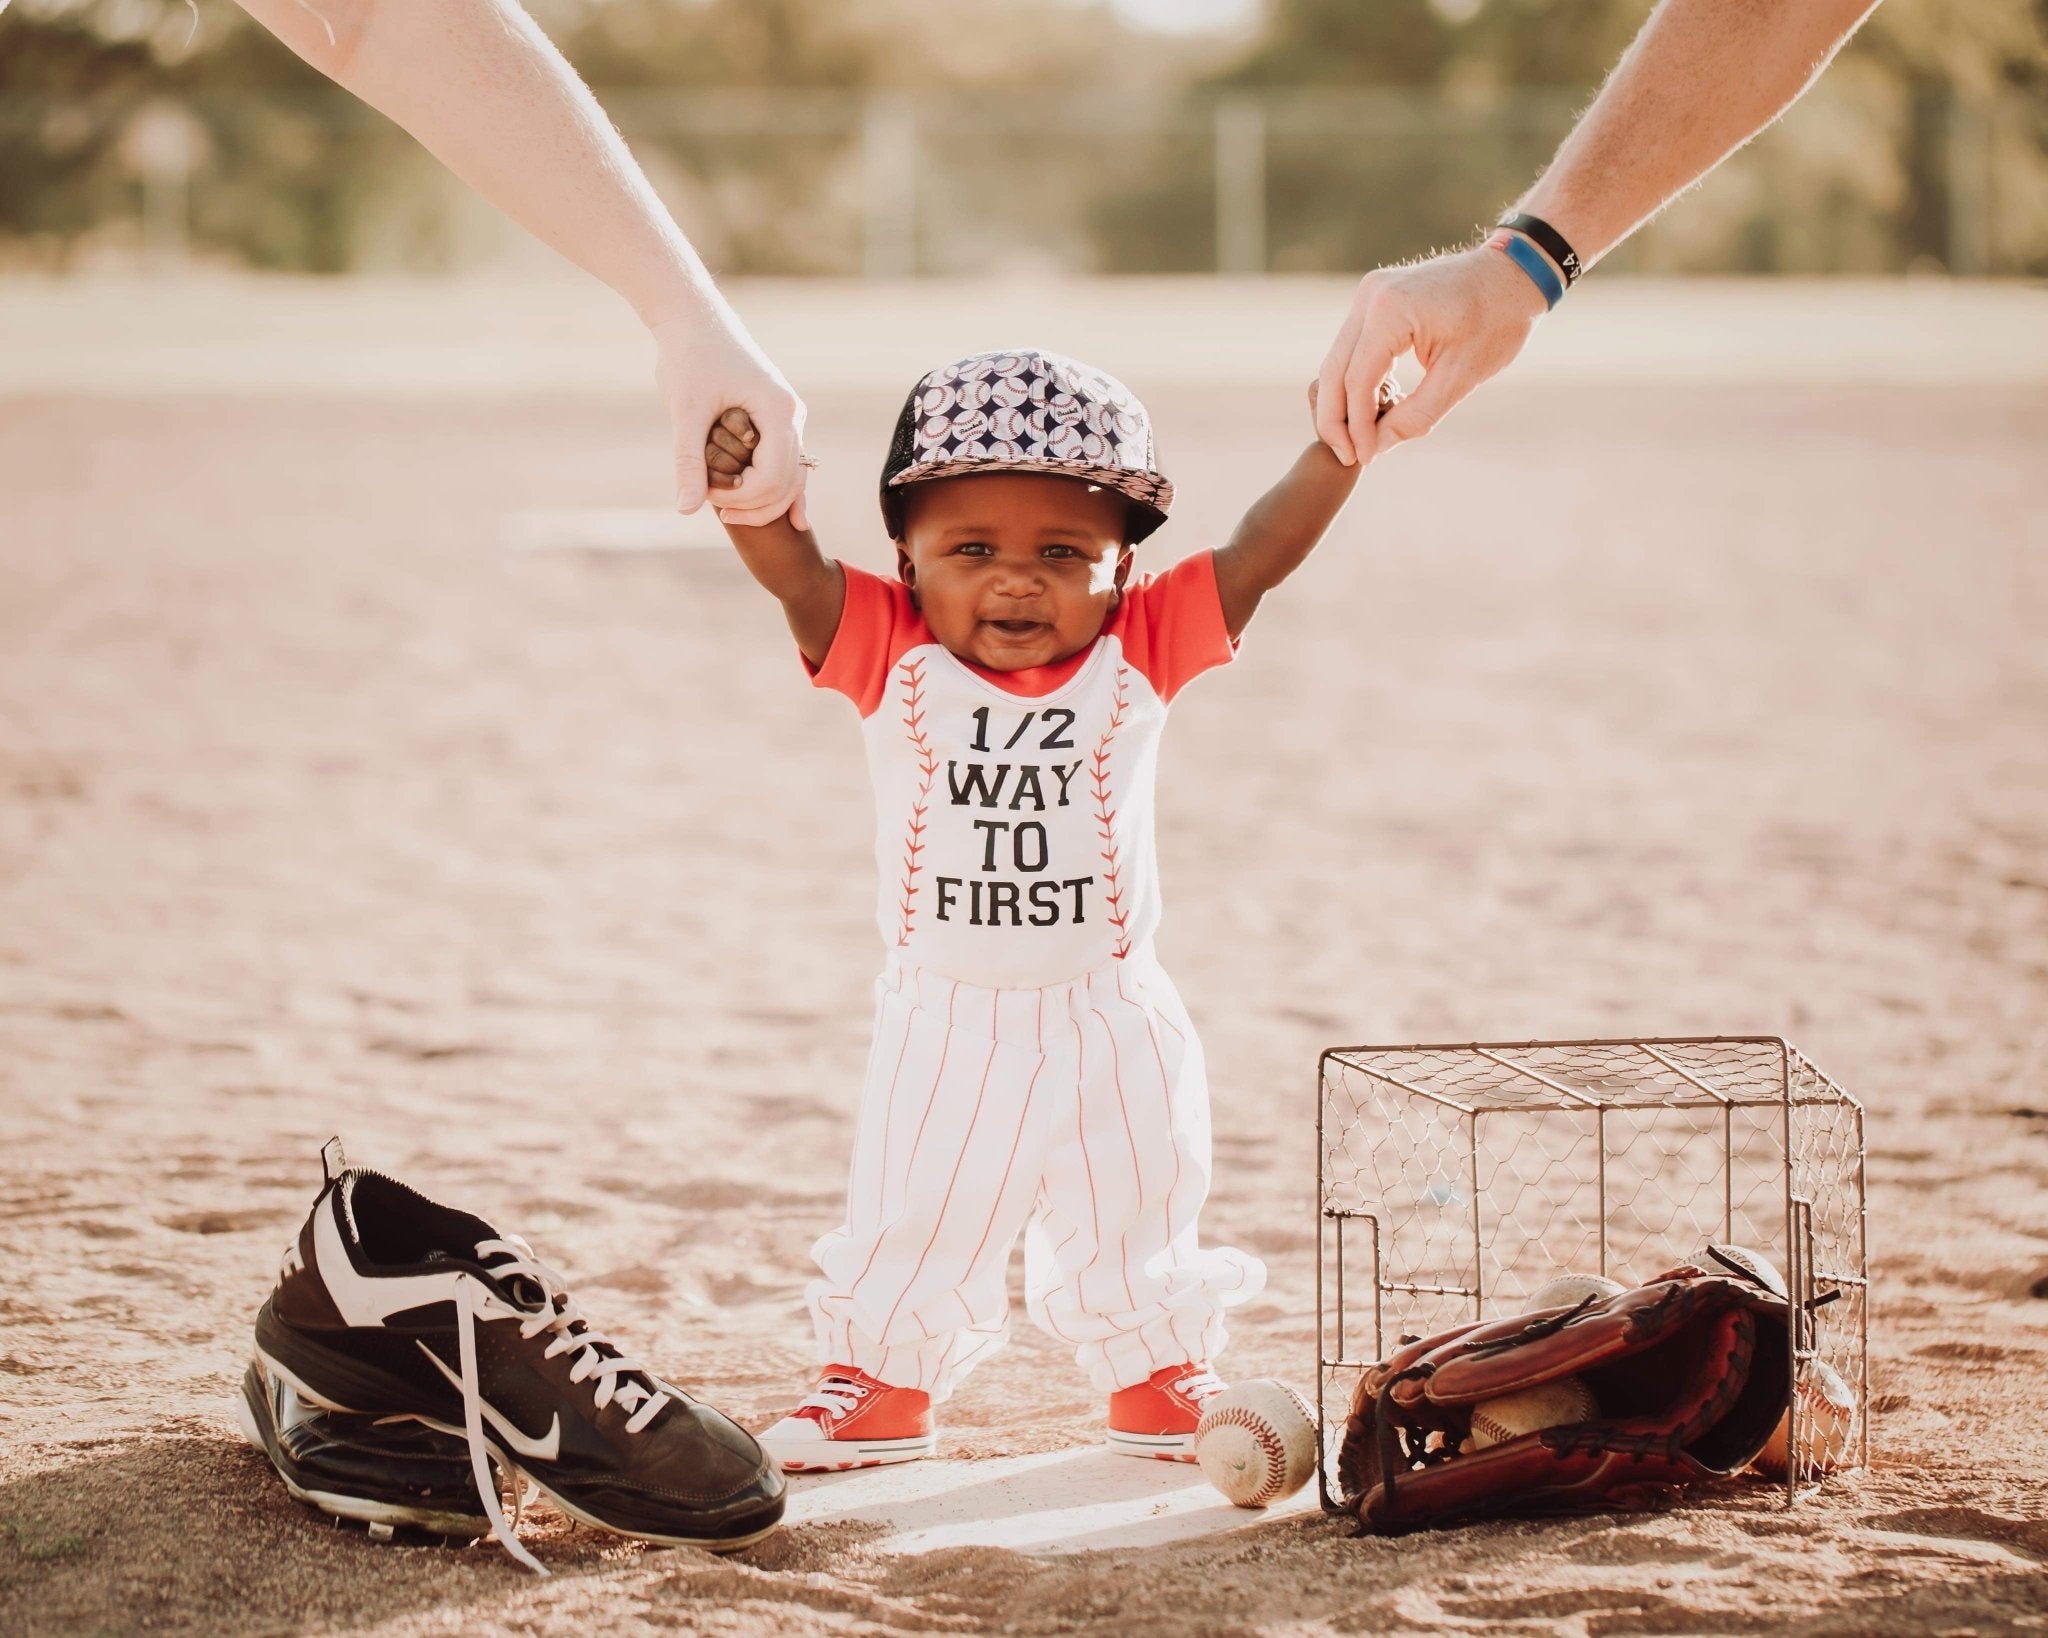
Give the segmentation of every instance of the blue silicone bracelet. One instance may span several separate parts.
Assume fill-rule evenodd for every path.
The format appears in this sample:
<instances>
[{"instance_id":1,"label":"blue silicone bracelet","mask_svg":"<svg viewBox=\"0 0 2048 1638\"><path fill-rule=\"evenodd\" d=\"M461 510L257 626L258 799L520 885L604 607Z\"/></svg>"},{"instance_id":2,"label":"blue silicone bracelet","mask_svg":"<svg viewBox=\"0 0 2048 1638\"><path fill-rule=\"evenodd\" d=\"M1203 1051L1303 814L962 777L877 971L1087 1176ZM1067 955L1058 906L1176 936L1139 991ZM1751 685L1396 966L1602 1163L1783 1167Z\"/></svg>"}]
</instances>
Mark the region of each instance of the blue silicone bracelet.
<instances>
[{"instance_id":1,"label":"blue silicone bracelet","mask_svg":"<svg viewBox=\"0 0 2048 1638\"><path fill-rule=\"evenodd\" d=\"M1531 280L1543 295L1548 309L1554 309L1566 290L1563 280L1539 250L1526 240L1512 233L1501 231L1492 236L1487 242L1503 251Z\"/></svg>"}]
</instances>

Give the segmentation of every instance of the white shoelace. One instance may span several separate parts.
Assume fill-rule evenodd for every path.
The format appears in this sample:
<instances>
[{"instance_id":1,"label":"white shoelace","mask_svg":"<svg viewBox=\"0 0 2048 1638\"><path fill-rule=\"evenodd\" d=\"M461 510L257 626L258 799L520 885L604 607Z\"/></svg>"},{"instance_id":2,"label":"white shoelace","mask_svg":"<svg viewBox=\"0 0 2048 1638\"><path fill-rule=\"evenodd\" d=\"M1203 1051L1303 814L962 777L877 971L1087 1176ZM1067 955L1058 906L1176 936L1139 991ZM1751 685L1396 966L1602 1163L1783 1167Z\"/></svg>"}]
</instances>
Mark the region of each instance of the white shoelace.
<instances>
[{"instance_id":1,"label":"white shoelace","mask_svg":"<svg viewBox=\"0 0 2048 1638\"><path fill-rule=\"evenodd\" d=\"M614 1402L631 1413L624 1427L630 1435L642 1431L674 1396L648 1369L623 1354L610 1339L590 1325L571 1300L562 1277L538 1261L524 1241L492 1240L477 1243L475 1254L498 1279L525 1278L539 1288L543 1298L539 1310L519 1315L477 1313L475 1291L479 1282L467 1275L458 1278L458 1335L464 1426L473 1474L496 1540L517 1560L542 1576L550 1573L518 1540L504 1513L483 1432L482 1402L476 1359L475 1326L479 1316L487 1322L517 1318L522 1339L530 1341L548 1331L556 1333L543 1352L543 1359L577 1352L569 1377L571 1382L594 1381L593 1399L599 1410ZM522 1515L526 1488L514 1471L514 1520Z\"/></svg>"},{"instance_id":2,"label":"white shoelace","mask_svg":"<svg viewBox=\"0 0 2048 1638\"><path fill-rule=\"evenodd\" d=\"M1173 1385L1174 1389L1190 1399L1198 1402L1225 1390L1225 1385L1211 1370L1204 1368L1177 1379Z\"/></svg>"},{"instance_id":3,"label":"white shoelace","mask_svg":"<svg viewBox=\"0 0 2048 1638\"><path fill-rule=\"evenodd\" d=\"M872 1391L868 1387L844 1377L828 1376L820 1381L816 1389L799 1403L798 1410L818 1408L835 1417L847 1414Z\"/></svg>"}]
</instances>

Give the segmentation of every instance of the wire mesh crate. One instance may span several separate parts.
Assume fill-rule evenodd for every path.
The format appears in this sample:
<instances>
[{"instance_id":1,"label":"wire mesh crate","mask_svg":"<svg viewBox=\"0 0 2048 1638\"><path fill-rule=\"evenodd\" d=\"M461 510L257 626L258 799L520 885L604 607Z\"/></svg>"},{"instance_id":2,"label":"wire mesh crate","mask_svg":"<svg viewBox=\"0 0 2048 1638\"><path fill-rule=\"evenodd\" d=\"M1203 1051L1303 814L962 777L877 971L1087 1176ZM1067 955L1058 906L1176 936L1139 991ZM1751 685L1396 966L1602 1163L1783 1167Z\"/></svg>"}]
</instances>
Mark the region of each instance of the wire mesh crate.
<instances>
[{"instance_id":1,"label":"wire mesh crate","mask_svg":"<svg viewBox=\"0 0 2048 1638\"><path fill-rule=\"evenodd\" d=\"M1867 1463L1869 1400L1863 1107L1786 1041L1775 1037L1710 1037L1334 1048L1322 1054L1318 1115L1318 1420L1326 1454L1344 1423L1359 1374L1408 1339L1525 1311L1538 1287L1562 1273L1598 1273L1630 1285L1693 1259L1711 1242L1761 1251L1786 1275L1793 1391L1784 1478L1788 1502L1833 1469ZM1808 1385L1819 1366L1833 1372L1854 1397L1854 1409L1816 1410ZM1323 1506L1340 1508L1324 1461Z\"/></svg>"}]
</instances>

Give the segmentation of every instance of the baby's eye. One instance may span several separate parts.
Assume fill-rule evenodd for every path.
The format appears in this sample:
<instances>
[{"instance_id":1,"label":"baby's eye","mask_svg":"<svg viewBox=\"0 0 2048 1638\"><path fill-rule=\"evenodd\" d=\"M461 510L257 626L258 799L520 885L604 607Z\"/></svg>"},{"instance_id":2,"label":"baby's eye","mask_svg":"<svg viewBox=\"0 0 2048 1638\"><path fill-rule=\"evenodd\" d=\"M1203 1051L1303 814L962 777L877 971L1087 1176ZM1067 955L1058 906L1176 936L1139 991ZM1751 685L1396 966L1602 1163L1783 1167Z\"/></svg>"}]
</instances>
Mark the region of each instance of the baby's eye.
<instances>
[{"instance_id":1,"label":"baby's eye","mask_svg":"<svg viewBox=\"0 0 2048 1638\"><path fill-rule=\"evenodd\" d=\"M1049 545L1042 550L1045 557L1070 559L1079 557L1080 553L1072 546L1058 543Z\"/></svg>"},{"instance_id":2,"label":"baby's eye","mask_svg":"<svg viewBox=\"0 0 2048 1638\"><path fill-rule=\"evenodd\" d=\"M991 548L987 543L978 541L968 541L958 544L954 549L957 554L978 557L985 557L991 555Z\"/></svg>"}]
</instances>

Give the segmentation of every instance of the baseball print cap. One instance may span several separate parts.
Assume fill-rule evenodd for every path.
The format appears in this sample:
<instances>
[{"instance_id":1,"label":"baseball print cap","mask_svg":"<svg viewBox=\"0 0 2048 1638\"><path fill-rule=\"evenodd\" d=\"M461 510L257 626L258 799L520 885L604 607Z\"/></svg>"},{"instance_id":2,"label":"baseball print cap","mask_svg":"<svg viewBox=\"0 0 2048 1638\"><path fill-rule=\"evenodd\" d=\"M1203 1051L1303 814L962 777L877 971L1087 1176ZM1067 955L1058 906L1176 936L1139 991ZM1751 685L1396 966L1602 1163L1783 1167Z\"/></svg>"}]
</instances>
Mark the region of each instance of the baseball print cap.
<instances>
[{"instance_id":1,"label":"baseball print cap","mask_svg":"<svg viewBox=\"0 0 2048 1638\"><path fill-rule=\"evenodd\" d=\"M881 480L881 504L892 538L901 538L901 500L894 492L910 484L979 473L1017 471L1070 475L1118 491L1132 500L1132 544L1146 537L1163 522L1173 499L1173 484L1158 471L1151 423L1142 403L1116 377L1061 355L1035 350L1009 350L976 354L928 372L913 388L898 419Z\"/></svg>"}]
</instances>

